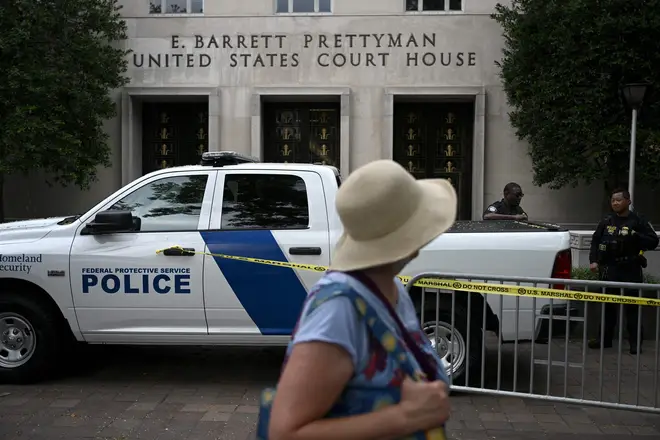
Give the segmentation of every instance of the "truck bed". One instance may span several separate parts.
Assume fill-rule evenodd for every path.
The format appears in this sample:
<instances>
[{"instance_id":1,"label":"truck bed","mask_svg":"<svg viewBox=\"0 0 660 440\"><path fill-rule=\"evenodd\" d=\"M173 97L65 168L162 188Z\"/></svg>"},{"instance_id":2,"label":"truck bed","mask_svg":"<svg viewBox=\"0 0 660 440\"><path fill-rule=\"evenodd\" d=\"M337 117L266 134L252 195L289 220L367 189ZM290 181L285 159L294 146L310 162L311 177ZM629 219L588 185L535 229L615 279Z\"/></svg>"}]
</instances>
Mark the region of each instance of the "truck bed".
<instances>
[{"instance_id":1,"label":"truck bed","mask_svg":"<svg viewBox=\"0 0 660 440\"><path fill-rule=\"evenodd\" d=\"M566 229L558 225L548 223L534 222L526 222L506 220L489 220L485 221L457 221L446 233L485 233L508 232L551 232L566 231Z\"/></svg>"}]
</instances>

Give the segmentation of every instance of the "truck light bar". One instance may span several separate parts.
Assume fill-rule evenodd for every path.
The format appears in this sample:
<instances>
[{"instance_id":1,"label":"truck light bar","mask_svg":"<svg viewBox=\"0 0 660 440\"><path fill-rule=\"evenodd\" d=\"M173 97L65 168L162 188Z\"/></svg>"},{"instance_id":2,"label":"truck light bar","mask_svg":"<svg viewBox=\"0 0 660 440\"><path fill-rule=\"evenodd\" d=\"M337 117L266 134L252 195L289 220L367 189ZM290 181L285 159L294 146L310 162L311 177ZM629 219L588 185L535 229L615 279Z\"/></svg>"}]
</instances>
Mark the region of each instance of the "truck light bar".
<instances>
[{"instance_id":1,"label":"truck light bar","mask_svg":"<svg viewBox=\"0 0 660 440\"><path fill-rule=\"evenodd\" d=\"M245 163L258 163L259 161L257 158L241 154L234 151L217 151L213 152L206 152L202 154L200 165L216 167L220 167Z\"/></svg>"}]
</instances>

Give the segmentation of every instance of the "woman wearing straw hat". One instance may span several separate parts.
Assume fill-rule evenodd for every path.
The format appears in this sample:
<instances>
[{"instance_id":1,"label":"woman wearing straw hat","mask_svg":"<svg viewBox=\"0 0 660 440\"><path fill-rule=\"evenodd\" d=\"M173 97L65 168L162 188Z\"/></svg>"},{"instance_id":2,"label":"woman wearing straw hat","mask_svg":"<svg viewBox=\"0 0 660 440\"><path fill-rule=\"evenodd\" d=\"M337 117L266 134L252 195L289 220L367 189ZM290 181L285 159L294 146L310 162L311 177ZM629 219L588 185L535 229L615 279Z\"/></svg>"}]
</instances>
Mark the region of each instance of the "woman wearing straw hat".
<instances>
[{"instance_id":1,"label":"woman wearing straw hat","mask_svg":"<svg viewBox=\"0 0 660 440\"><path fill-rule=\"evenodd\" d=\"M288 350L284 367L276 390L264 392L257 436L274 440L445 438L443 426L449 416L448 379L442 362L421 330L412 301L396 276L418 254L419 250L448 229L455 221L457 201L453 187L444 179L415 180L403 167L390 160L378 160L358 169L347 178L336 194L336 208L344 227L344 232L334 251L330 270L310 292Z\"/></svg>"}]
</instances>

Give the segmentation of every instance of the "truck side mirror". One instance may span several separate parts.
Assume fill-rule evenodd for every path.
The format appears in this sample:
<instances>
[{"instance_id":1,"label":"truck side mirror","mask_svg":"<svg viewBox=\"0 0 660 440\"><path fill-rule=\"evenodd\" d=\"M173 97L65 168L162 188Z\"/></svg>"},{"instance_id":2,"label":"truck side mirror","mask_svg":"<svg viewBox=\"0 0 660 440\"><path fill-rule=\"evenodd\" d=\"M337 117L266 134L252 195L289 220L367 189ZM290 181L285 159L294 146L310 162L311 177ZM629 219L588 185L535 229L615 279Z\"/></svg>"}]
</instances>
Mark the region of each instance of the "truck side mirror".
<instances>
[{"instance_id":1,"label":"truck side mirror","mask_svg":"<svg viewBox=\"0 0 660 440\"><path fill-rule=\"evenodd\" d=\"M123 232L130 232L135 230L135 223L131 211L124 211L106 210L96 214L94 220L86 225L81 232L82 235L93 235L114 233Z\"/></svg>"}]
</instances>

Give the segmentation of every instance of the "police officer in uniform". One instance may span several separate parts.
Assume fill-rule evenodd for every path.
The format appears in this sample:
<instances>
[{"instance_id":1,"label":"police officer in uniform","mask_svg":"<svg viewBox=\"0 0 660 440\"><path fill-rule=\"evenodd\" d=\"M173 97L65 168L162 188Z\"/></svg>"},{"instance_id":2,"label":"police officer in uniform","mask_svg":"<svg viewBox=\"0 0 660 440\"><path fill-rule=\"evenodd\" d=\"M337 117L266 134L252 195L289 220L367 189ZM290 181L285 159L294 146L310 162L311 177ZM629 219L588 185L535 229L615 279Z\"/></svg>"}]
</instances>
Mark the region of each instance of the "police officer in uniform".
<instances>
[{"instance_id":1,"label":"police officer in uniform","mask_svg":"<svg viewBox=\"0 0 660 440\"><path fill-rule=\"evenodd\" d=\"M590 261L590 269L598 272L600 280L639 283L643 282L643 267L646 267L646 259L643 255L644 251L653 250L658 246L659 240L657 235L650 223L630 210L631 201L629 192L624 189L615 189L611 195L611 206L613 213L605 217L598 225L592 239L589 257ZM619 312L619 304L605 304L603 348L611 348ZM624 305L631 354L637 354L638 305ZM638 290L627 288L624 292L626 296L638 296ZM589 341L589 348L600 348L600 333L598 340ZM607 289L606 293L616 295L620 294L620 289Z\"/></svg>"},{"instance_id":2,"label":"police officer in uniform","mask_svg":"<svg viewBox=\"0 0 660 440\"><path fill-rule=\"evenodd\" d=\"M519 220L517 221L527 220L527 214L520 205L521 200L524 195L520 186L514 182L510 182L504 187L502 199L489 205L483 215L483 220Z\"/></svg>"}]
</instances>

